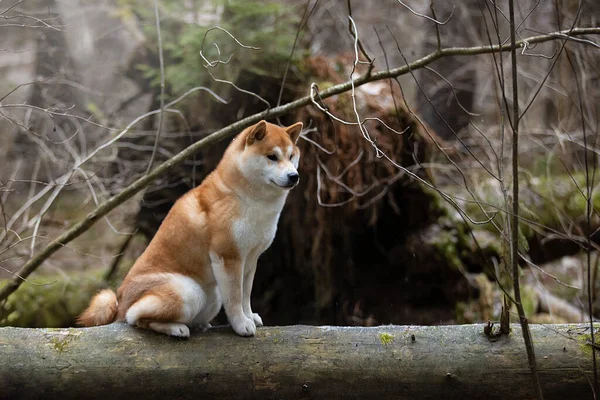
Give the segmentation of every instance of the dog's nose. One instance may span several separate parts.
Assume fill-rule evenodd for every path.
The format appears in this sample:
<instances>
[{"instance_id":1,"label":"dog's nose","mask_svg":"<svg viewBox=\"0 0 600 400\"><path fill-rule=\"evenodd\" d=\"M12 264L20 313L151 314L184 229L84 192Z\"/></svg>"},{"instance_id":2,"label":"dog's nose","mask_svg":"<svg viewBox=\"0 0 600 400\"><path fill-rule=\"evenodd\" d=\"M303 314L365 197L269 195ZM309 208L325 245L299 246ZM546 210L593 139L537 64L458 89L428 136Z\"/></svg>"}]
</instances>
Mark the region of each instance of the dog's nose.
<instances>
[{"instance_id":1,"label":"dog's nose","mask_svg":"<svg viewBox=\"0 0 600 400\"><path fill-rule=\"evenodd\" d=\"M292 173L288 174L288 179L291 183L296 184L299 180L299 174L297 173Z\"/></svg>"}]
</instances>

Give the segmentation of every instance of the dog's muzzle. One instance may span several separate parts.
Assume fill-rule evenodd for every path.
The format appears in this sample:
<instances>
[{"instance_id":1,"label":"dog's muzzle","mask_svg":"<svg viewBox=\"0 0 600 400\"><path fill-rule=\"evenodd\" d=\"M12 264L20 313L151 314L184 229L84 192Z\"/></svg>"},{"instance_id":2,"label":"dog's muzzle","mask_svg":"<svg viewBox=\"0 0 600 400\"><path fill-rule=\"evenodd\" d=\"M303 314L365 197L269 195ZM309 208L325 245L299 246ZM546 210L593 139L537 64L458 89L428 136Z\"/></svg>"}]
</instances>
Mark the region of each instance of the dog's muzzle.
<instances>
[{"instance_id":1,"label":"dog's muzzle","mask_svg":"<svg viewBox=\"0 0 600 400\"><path fill-rule=\"evenodd\" d=\"M289 174L288 175L288 181L290 184L290 186L296 185L299 181L299 174L297 173L291 173Z\"/></svg>"},{"instance_id":2,"label":"dog's muzzle","mask_svg":"<svg viewBox=\"0 0 600 400\"><path fill-rule=\"evenodd\" d=\"M284 189L290 189L294 187L298 184L299 180L299 176L298 173L291 173L287 175L287 181L285 184L281 184L272 179L271 178L271 183L272 183L277 186Z\"/></svg>"}]
</instances>

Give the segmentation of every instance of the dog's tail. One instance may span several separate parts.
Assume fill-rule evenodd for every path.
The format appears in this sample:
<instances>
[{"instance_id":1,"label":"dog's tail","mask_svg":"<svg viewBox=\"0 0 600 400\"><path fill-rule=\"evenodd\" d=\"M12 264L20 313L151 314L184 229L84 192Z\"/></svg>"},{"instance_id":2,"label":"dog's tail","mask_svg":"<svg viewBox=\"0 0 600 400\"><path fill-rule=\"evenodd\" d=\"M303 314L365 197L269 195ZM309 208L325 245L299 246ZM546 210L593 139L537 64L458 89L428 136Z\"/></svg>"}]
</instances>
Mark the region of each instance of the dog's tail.
<instances>
[{"instance_id":1,"label":"dog's tail","mask_svg":"<svg viewBox=\"0 0 600 400\"><path fill-rule=\"evenodd\" d=\"M116 295L111 289L104 289L94 296L89 306L77 319L77 323L82 326L96 326L110 324L116 319L118 308L118 304Z\"/></svg>"}]
</instances>

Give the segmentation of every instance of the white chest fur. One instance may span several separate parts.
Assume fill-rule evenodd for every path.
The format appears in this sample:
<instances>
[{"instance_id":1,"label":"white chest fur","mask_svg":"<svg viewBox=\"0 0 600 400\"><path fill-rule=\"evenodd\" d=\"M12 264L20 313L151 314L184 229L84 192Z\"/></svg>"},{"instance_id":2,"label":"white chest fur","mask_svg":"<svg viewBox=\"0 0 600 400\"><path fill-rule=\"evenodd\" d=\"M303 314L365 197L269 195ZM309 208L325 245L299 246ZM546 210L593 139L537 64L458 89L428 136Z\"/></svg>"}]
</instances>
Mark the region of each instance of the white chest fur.
<instances>
[{"instance_id":1,"label":"white chest fur","mask_svg":"<svg viewBox=\"0 0 600 400\"><path fill-rule=\"evenodd\" d=\"M239 217L232 223L233 237L243 258L251 252L259 251L260 254L269 247L275 236L278 220L284 204L286 196L281 196L277 198L269 201L246 198L240 205L240 212Z\"/></svg>"}]
</instances>

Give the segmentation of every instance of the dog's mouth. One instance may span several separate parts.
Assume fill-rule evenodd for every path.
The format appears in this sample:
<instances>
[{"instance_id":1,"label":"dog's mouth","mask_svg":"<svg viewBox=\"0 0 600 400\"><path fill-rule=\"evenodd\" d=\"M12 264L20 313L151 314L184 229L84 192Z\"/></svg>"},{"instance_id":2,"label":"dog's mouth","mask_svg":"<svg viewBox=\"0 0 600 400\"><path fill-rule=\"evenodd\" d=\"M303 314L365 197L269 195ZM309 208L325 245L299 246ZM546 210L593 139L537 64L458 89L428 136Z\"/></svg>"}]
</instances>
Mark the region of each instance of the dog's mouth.
<instances>
[{"instance_id":1,"label":"dog's mouth","mask_svg":"<svg viewBox=\"0 0 600 400\"><path fill-rule=\"evenodd\" d=\"M274 181L275 180L270 179L270 182L274 184L274 185L279 187L283 189L291 189L296 186L298 182L294 183L291 183L287 185L281 185Z\"/></svg>"}]
</instances>

